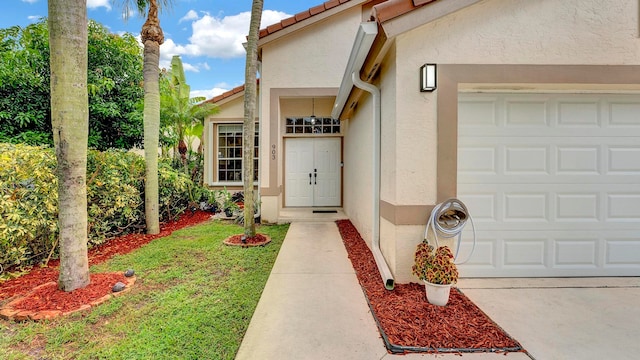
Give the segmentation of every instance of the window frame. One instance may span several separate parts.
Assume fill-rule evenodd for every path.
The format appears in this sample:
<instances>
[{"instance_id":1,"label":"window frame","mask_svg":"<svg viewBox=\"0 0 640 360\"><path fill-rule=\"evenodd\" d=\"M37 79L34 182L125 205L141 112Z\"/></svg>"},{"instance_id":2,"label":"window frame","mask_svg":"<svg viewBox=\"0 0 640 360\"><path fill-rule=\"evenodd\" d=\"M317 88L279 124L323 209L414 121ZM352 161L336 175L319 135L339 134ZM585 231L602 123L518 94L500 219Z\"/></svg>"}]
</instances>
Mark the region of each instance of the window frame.
<instances>
[{"instance_id":1,"label":"window frame","mask_svg":"<svg viewBox=\"0 0 640 360\"><path fill-rule=\"evenodd\" d=\"M243 145L242 143L244 134L243 123L239 122L225 122L223 123L215 123L213 134L215 142L213 165L213 185L240 185L244 182L242 181L244 161L242 152L243 150ZM259 123L255 121L254 168L254 180L256 184L259 180ZM227 127L236 127L236 129L227 132L228 134L235 133L232 135L233 143L226 146L220 143L223 138L220 132ZM240 161L240 167L236 168L220 170L221 161ZM234 171L239 171L239 181L235 177L231 180L226 177L221 180L221 175L224 171L230 173ZM229 151L239 151L239 157L233 156L229 156ZM224 138L228 144L229 137ZM239 137L237 131L240 130ZM222 156L224 152L227 156Z\"/></svg>"}]
</instances>

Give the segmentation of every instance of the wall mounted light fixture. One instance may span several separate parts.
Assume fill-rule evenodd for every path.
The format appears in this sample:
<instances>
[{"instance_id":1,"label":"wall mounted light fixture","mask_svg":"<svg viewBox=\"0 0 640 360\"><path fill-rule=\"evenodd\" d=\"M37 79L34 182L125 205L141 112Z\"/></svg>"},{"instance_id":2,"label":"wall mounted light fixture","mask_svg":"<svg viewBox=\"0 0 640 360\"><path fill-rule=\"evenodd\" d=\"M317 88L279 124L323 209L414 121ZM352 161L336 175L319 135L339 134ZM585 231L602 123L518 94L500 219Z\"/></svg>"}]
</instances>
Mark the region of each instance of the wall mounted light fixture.
<instances>
[{"instance_id":1,"label":"wall mounted light fixture","mask_svg":"<svg viewBox=\"0 0 640 360\"><path fill-rule=\"evenodd\" d=\"M425 64L420 67L420 92L431 92L436 90L437 81L437 77L436 64Z\"/></svg>"}]
</instances>

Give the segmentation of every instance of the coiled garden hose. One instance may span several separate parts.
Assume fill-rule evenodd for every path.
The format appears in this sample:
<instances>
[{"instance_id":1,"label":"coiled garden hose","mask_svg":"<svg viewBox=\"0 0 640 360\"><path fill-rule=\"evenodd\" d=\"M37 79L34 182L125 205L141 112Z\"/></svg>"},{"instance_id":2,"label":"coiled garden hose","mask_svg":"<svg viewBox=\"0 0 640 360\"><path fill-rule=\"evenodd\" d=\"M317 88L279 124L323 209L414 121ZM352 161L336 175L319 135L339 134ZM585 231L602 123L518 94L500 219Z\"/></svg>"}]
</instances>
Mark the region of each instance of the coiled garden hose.
<instances>
[{"instance_id":1,"label":"coiled garden hose","mask_svg":"<svg viewBox=\"0 0 640 360\"><path fill-rule=\"evenodd\" d=\"M438 241L438 237L445 238L452 238L457 236L457 242L454 259L454 264L464 264L470 259L475 249L476 243L476 232L473 220L467 208L463 202L455 198L450 198L434 207L428 220L424 235L424 239L428 244L428 233L430 229L434 235L436 249L439 246ZM473 242L471 251L464 261L457 262L461 241L462 232L468 219L471 223L473 234Z\"/></svg>"}]
</instances>

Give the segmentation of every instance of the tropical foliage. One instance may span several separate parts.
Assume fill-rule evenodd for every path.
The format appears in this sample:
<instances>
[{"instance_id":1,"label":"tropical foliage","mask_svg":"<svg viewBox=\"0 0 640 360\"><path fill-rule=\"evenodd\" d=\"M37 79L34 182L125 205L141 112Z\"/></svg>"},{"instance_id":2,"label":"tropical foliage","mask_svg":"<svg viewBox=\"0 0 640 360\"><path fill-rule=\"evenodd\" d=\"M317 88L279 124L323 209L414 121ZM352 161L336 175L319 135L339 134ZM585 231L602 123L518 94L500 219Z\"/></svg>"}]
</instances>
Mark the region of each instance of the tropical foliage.
<instances>
[{"instance_id":1,"label":"tropical foliage","mask_svg":"<svg viewBox=\"0 0 640 360\"><path fill-rule=\"evenodd\" d=\"M52 148L15 144L0 143L0 267L6 268L36 263L51 256L57 258L56 241L59 231L57 219L58 209L56 158ZM145 225L144 216L144 159L136 153L113 149L105 152L90 150L87 157L88 239L90 247L122 234L142 231ZM160 212L162 221L169 221L177 217L199 201L206 201L212 191L202 188L192 182L187 175L174 170L169 163L160 162Z\"/></svg>"},{"instance_id":2,"label":"tropical foliage","mask_svg":"<svg viewBox=\"0 0 640 360\"><path fill-rule=\"evenodd\" d=\"M168 153L167 148L173 148L173 156L184 168L186 173L190 175L193 180L202 183L202 146L195 153L191 148L194 141L197 138L202 145L204 119L218 111L217 107L210 103L203 103L205 97L190 97L190 87L187 83L181 59L177 55L172 58L170 71L163 71L160 81L161 127L161 144L164 149L163 153Z\"/></svg>"},{"instance_id":3,"label":"tropical foliage","mask_svg":"<svg viewBox=\"0 0 640 360\"><path fill-rule=\"evenodd\" d=\"M94 21L88 21L88 78L87 89L89 93L89 147L101 150L112 148L127 149L142 145L142 114L136 105L141 102L143 97L142 78L142 55L140 46L132 34L115 35L102 25ZM50 58L48 21L44 18L38 22L24 27L16 26L0 30L0 120L3 124L0 128L0 141L36 145L53 145L50 111L50 75L49 64Z\"/></svg>"}]
</instances>

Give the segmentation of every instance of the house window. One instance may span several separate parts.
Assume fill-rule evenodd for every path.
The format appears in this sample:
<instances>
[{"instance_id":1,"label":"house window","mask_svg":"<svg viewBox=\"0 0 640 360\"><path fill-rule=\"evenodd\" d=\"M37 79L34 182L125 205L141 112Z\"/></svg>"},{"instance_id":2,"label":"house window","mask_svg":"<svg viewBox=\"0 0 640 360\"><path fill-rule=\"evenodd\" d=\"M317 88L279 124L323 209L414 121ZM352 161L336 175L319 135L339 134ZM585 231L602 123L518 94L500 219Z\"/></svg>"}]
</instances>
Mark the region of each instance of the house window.
<instances>
[{"instance_id":1,"label":"house window","mask_svg":"<svg viewBox=\"0 0 640 360\"><path fill-rule=\"evenodd\" d=\"M240 124L231 124L227 125L218 125L218 157L217 161L218 177L218 181L223 182L238 182L242 181L242 169L243 157L242 153L243 143L243 126ZM256 125L254 144L254 180L258 179L258 159L259 149L258 151L259 137L258 128Z\"/></svg>"},{"instance_id":2,"label":"house window","mask_svg":"<svg viewBox=\"0 0 640 360\"><path fill-rule=\"evenodd\" d=\"M336 119L319 117L298 117L294 118L286 118L286 134L340 134L340 120Z\"/></svg>"}]
</instances>

